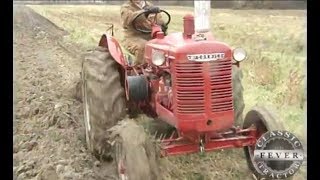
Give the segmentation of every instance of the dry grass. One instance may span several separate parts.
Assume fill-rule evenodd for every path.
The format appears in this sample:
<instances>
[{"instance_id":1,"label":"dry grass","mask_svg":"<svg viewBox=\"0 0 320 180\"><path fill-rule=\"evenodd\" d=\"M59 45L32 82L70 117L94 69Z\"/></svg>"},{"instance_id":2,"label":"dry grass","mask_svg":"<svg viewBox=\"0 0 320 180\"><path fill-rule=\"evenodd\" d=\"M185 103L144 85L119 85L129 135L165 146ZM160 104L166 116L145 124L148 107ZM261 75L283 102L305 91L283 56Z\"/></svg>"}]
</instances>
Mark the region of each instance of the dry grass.
<instances>
[{"instance_id":1,"label":"dry grass","mask_svg":"<svg viewBox=\"0 0 320 180\"><path fill-rule=\"evenodd\" d=\"M306 11L292 10L236 10L212 9L212 29L217 39L225 42L234 47L242 47L247 50L249 57L242 65L244 76L243 82L245 90L244 94L246 107L245 113L253 106L257 104L263 104L271 106L277 110L287 129L293 132L301 139L305 140L306 126L305 112L306 96L305 72L306 64L306 50L305 46L306 36ZM65 37L65 41L77 43L87 48L91 47L96 45L101 34L105 32L106 28L106 23L111 22L115 23L115 34L118 39L121 39L121 28L119 22L119 6L66 6L52 5L50 6L32 6L32 8L42 15L46 17L59 26L70 32L70 35ZM244 169L245 164L242 153L236 150L231 150L221 156L220 152L208 154L211 158L199 158L197 154L182 158L181 157L170 159L177 163L171 168L185 169L190 168L190 171L185 171L186 174L177 173L173 173L173 177L190 177L188 179L211 179L212 177L223 179L223 176L215 175L216 171L208 172L202 172L202 170L209 170L200 164L194 169L195 162L214 160L221 158L233 158L227 161L228 163L215 164L213 168L219 167L220 173L232 179L245 179L249 178L247 170ZM182 31L182 18L184 14L188 12L192 13L192 8L176 7L162 7L170 12L173 18L169 28L169 32ZM229 166L231 162L234 166Z\"/></svg>"}]
</instances>

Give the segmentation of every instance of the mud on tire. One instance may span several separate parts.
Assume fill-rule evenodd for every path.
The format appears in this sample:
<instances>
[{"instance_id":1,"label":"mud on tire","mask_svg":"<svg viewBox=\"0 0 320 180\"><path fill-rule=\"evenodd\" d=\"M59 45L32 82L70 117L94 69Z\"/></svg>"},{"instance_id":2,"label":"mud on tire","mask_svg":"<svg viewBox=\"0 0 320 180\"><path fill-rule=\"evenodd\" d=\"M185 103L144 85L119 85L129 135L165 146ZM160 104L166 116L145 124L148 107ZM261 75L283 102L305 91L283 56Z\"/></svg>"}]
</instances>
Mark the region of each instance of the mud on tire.
<instances>
[{"instance_id":1,"label":"mud on tire","mask_svg":"<svg viewBox=\"0 0 320 180\"><path fill-rule=\"evenodd\" d=\"M232 69L232 81L233 97L234 115L234 122L236 126L241 126L243 121L243 113L245 105L244 106L243 94L242 77L243 77L241 69L239 67L233 66Z\"/></svg>"},{"instance_id":2,"label":"mud on tire","mask_svg":"<svg viewBox=\"0 0 320 180\"><path fill-rule=\"evenodd\" d=\"M125 93L120 83L120 76L117 63L108 52L107 48L98 47L92 52L86 55L83 61L81 77L82 81L82 95L84 115L84 121L86 132L86 142L89 150L99 159L110 157L110 144L107 143L108 139L106 132L108 129L117 124L117 122L123 118L125 114Z\"/></svg>"},{"instance_id":3,"label":"mud on tire","mask_svg":"<svg viewBox=\"0 0 320 180\"><path fill-rule=\"evenodd\" d=\"M130 119L124 119L114 126L108 130L108 136L112 145L113 158L117 166L119 178L121 180L139 180L143 179L150 180L156 180L161 179L160 174L158 154L156 146L148 136L145 132L143 127L138 125L134 120Z\"/></svg>"}]
</instances>

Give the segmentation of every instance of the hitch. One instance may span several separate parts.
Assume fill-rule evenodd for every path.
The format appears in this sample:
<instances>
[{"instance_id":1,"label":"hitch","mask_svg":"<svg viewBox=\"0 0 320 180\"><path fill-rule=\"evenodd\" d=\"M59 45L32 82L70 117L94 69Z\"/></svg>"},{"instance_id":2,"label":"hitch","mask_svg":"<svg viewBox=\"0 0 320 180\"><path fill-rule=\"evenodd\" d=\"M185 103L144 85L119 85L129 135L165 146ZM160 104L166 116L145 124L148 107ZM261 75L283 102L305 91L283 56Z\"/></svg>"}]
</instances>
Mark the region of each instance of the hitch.
<instances>
[{"instance_id":1,"label":"hitch","mask_svg":"<svg viewBox=\"0 0 320 180\"><path fill-rule=\"evenodd\" d=\"M200 152L201 153L203 153L205 149L204 146L203 138L202 137L199 144Z\"/></svg>"}]
</instances>

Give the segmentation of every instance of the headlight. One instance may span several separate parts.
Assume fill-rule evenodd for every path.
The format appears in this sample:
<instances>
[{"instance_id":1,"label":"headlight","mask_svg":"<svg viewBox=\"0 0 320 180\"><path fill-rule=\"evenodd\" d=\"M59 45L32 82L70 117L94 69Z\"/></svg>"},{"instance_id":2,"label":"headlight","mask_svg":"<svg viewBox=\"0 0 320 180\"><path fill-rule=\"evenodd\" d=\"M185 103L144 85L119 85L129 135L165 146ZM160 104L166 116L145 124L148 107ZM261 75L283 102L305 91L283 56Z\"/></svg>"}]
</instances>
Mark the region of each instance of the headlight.
<instances>
[{"instance_id":1,"label":"headlight","mask_svg":"<svg viewBox=\"0 0 320 180\"><path fill-rule=\"evenodd\" d=\"M155 65L160 66L164 64L165 60L165 56L163 52L159 51L153 51L152 58L152 63Z\"/></svg>"},{"instance_id":2,"label":"headlight","mask_svg":"<svg viewBox=\"0 0 320 180\"><path fill-rule=\"evenodd\" d=\"M234 60L238 61L239 62L245 60L247 56L246 51L242 48L237 48L233 50L233 56Z\"/></svg>"}]
</instances>

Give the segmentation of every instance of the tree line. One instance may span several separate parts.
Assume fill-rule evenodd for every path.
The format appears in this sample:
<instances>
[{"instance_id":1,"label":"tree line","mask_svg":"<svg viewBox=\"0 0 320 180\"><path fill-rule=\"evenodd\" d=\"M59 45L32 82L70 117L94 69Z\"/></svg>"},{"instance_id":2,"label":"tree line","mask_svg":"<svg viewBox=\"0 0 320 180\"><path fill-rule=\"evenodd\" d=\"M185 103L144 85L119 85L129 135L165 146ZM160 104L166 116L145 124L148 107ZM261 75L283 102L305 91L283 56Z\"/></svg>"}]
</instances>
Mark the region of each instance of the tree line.
<instances>
[{"instance_id":1,"label":"tree line","mask_svg":"<svg viewBox=\"0 0 320 180\"><path fill-rule=\"evenodd\" d=\"M253 9L251 8L258 9L306 9L307 0L224 0L226 1L216 0L217 1L212 0L211 3L212 8L222 8L245 9ZM109 4L118 5L123 3L127 0L69 0L14 0L15 3L36 4ZM149 0L157 5L166 5L193 6L193 1L187 0Z\"/></svg>"}]
</instances>

